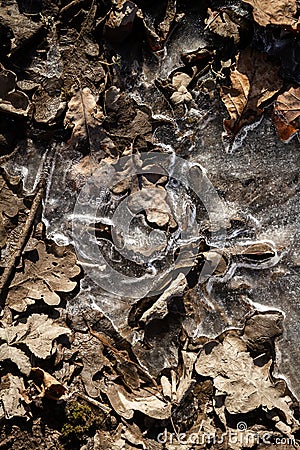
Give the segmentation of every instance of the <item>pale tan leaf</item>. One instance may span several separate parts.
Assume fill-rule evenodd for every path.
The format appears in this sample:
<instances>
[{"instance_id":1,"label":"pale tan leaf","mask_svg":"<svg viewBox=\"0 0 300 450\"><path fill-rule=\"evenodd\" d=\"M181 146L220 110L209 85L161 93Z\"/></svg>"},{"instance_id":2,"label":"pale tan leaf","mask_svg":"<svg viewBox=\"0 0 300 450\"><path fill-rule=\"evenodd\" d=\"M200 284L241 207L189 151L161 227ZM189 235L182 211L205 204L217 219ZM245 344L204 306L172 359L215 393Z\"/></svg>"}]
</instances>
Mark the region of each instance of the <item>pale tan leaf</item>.
<instances>
[{"instance_id":1,"label":"pale tan leaf","mask_svg":"<svg viewBox=\"0 0 300 450\"><path fill-rule=\"evenodd\" d=\"M42 314L32 314L25 323L21 322L8 328L0 329L0 339L4 340L10 345L25 344L34 355L40 358L44 359L50 355L52 347L53 340L64 334L70 334L71 332L69 328L58 325L46 315Z\"/></svg>"},{"instance_id":2,"label":"pale tan leaf","mask_svg":"<svg viewBox=\"0 0 300 450\"><path fill-rule=\"evenodd\" d=\"M205 22L207 27L213 32L223 37L233 38L234 43L238 43L240 40L239 30L239 26L234 22L230 19L229 15L225 12L219 11L214 11L208 8L208 17Z\"/></svg>"},{"instance_id":3,"label":"pale tan leaf","mask_svg":"<svg viewBox=\"0 0 300 450\"><path fill-rule=\"evenodd\" d=\"M133 417L134 411L139 411L148 416L153 418L162 420L170 417L171 411L171 404L165 401L161 396L156 393L154 394L142 389L136 390L131 393L127 392L124 387L108 381L106 383L102 380L101 385L101 390L107 395L112 407L118 414L126 419L130 419Z\"/></svg>"},{"instance_id":4,"label":"pale tan leaf","mask_svg":"<svg viewBox=\"0 0 300 450\"><path fill-rule=\"evenodd\" d=\"M296 29L299 23L299 22L296 18L297 8L297 4L296 0L276 0L272 1L268 0L242 0L246 3L250 4L253 8L253 15L254 19L258 24L262 26L273 25L288 25Z\"/></svg>"},{"instance_id":5,"label":"pale tan leaf","mask_svg":"<svg viewBox=\"0 0 300 450\"><path fill-rule=\"evenodd\" d=\"M0 418L10 419L14 417L25 417L27 414L25 407L24 399L21 394L25 389L25 387L22 379L18 377L11 374L7 374L1 378L0 389Z\"/></svg>"},{"instance_id":6,"label":"pale tan leaf","mask_svg":"<svg viewBox=\"0 0 300 450\"><path fill-rule=\"evenodd\" d=\"M80 268L76 264L76 257L72 252L68 251L61 257L57 257L52 254L47 252L44 242L38 240L35 249L39 258L35 262L25 258L25 266L23 272L17 272L10 286L7 300L7 304L13 309L17 311L23 311L28 304L32 304L37 300L43 300L49 305L58 305L60 302L60 298L57 292L70 292L75 288L77 283L69 279L77 276L80 272Z\"/></svg>"},{"instance_id":7,"label":"pale tan leaf","mask_svg":"<svg viewBox=\"0 0 300 450\"><path fill-rule=\"evenodd\" d=\"M11 346L6 343L5 343L0 346L0 362L7 360L9 360L16 364L22 373L28 376L30 373L31 369L31 365L30 360L21 349Z\"/></svg>"},{"instance_id":8,"label":"pale tan leaf","mask_svg":"<svg viewBox=\"0 0 300 450\"><path fill-rule=\"evenodd\" d=\"M72 128L71 143L76 143L77 140L84 138L90 141L95 136L92 136L95 130L97 130L102 123L104 117L101 109L97 104L97 98L92 93L89 88L85 87L75 92L68 104L68 108L65 119L65 125Z\"/></svg>"},{"instance_id":9,"label":"pale tan leaf","mask_svg":"<svg viewBox=\"0 0 300 450\"><path fill-rule=\"evenodd\" d=\"M219 394L225 394L225 406L228 412L232 414L248 413L260 407L268 411L272 411L275 407L284 414L288 425L291 425L296 423L291 407L292 399L285 395L285 390L281 383L273 383L270 374L271 361L262 366L260 365L255 365L254 361L247 350L246 344L240 337L228 334L222 343L208 343L200 354L195 366L196 372L203 376L208 376L213 378L213 383Z\"/></svg>"}]
</instances>

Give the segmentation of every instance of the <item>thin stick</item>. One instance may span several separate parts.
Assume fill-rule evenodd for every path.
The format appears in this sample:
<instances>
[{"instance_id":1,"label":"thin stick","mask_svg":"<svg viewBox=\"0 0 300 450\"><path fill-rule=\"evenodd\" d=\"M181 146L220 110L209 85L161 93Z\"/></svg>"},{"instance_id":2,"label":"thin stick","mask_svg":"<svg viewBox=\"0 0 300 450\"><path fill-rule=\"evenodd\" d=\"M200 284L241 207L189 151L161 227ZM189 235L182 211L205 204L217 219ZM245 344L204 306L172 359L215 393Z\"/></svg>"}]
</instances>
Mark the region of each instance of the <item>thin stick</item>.
<instances>
[{"instance_id":1,"label":"thin stick","mask_svg":"<svg viewBox=\"0 0 300 450\"><path fill-rule=\"evenodd\" d=\"M17 262L21 256L28 239L37 211L44 194L45 186L45 181L44 179L39 182L36 194L34 199L28 216L24 226L24 230L18 244L17 248L10 259L8 266L5 269L1 279L0 293L0 297L8 283L10 278L13 271L16 266Z\"/></svg>"}]
</instances>

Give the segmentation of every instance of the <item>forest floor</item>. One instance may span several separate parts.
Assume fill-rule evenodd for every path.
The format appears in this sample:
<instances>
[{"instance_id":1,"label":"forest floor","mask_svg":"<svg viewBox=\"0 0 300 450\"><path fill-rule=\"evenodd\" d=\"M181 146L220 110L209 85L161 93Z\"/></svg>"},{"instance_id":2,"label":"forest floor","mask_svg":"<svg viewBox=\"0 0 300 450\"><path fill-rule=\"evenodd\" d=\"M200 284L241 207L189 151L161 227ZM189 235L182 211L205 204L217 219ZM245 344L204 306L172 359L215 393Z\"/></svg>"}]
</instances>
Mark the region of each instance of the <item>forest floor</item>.
<instances>
[{"instance_id":1,"label":"forest floor","mask_svg":"<svg viewBox=\"0 0 300 450\"><path fill-rule=\"evenodd\" d=\"M0 341L0 449L163 450L187 449L287 449L299 447L299 326L300 262L299 205L300 61L300 4L295 0L204 0L166 0L159 2L144 0L0 0L0 292L1 314Z\"/></svg>"}]
</instances>

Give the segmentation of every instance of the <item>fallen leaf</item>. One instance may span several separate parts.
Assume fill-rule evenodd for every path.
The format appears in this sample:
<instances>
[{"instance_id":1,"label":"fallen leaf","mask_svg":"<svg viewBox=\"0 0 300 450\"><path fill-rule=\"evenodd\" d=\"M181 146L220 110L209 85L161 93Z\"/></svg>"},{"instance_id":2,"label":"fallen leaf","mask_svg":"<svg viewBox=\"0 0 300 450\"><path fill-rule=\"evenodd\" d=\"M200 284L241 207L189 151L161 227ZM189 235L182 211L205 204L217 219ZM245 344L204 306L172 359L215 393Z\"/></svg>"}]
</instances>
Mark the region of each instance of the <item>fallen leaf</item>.
<instances>
[{"instance_id":1,"label":"fallen leaf","mask_svg":"<svg viewBox=\"0 0 300 450\"><path fill-rule=\"evenodd\" d=\"M7 374L1 378L0 389L0 418L11 419L14 417L27 417L27 412L25 408L25 403L24 399L21 394L25 389L25 387L22 379L18 377L11 374Z\"/></svg>"},{"instance_id":2,"label":"fallen leaf","mask_svg":"<svg viewBox=\"0 0 300 450\"><path fill-rule=\"evenodd\" d=\"M76 286L77 282L69 280L80 273L80 268L76 264L76 255L69 251L61 257L57 257L50 253L47 253L45 243L38 240L35 249L31 251L34 252L36 259L33 260L24 258L24 270L17 272L9 288L7 299L8 306L17 311L22 311L26 308L28 304L32 304L37 300L43 300L49 305L58 305L60 302L60 296L55 292L71 292Z\"/></svg>"},{"instance_id":3,"label":"fallen leaf","mask_svg":"<svg viewBox=\"0 0 300 450\"><path fill-rule=\"evenodd\" d=\"M8 346L14 346L20 344L25 344L33 354L39 358L45 359L51 354L52 344L53 340L64 334L70 334L71 332L69 328L58 325L45 314L32 314L25 323L21 322L15 325L5 328L0 329L0 339L7 342Z\"/></svg>"},{"instance_id":4,"label":"fallen leaf","mask_svg":"<svg viewBox=\"0 0 300 450\"><path fill-rule=\"evenodd\" d=\"M108 15L104 25L104 36L112 42L122 42L125 38L129 36L132 30L134 21L136 16L137 6L132 2L128 0L120 0L114 4L112 9Z\"/></svg>"},{"instance_id":5,"label":"fallen leaf","mask_svg":"<svg viewBox=\"0 0 300 450\"><path fill-rule=\"evenodd\" d=\"M30 104L28 96L22 92L17 90L16 89L17 78L15 73L8 70L2 69L0 72L0 111L6 113L23 116L27 116L30 109Z\"/></svg>"},{"instance_id":6,"label":"fallen leaf","mask_svg":"<svg viewBox=\"0 0 300 450\"><path fill-rule=\"evenodd\" d=\"M40 368L36 367L37 368L32 368L32 374L35 381L39 386L41 390L40 397L46 397L53 400L57 400L66 392L66 388L57 380L50 374Z\"/></svg>"},{"instance_id":7,"label":"fallen leaf","mask_svg":"<svg viewBox=\"0 0 300 450\"><path fill-rule=\"evenodd\" d=\"M31 369L31 365L30 360L26 354L20 349L16 347L11 346L6 343L5 343L0 346L0 362L4 361L9 360L16 364L21 372L22 373L28 376L30 373Z\"/></svg>"},{"instance_id":8,"label":"fallen leaf","mask_svg":"<svg viewBox=\"0 0 300 450\"><path fill-rule=\"evenodd\" d=\"M254 19L258 24L262 26L273 25L286 25L290 26L295 29L297 29L299 25L299 22L296 17L297 11L297 4L296 0L278 0L274 1L264 0L243 0L244 3L250 4L253 8L253 15Z\"/></svg>"},{"instance_id":9,"label":"fallen leaf","mask_svg":"<svg viewBox=\"0 0 300 450\"><path fill-rule=\"evenodd\" d=\"M72 135L69 144L75 146L85 144L89 145L92 150L98 141L99 127L101 127L104 116L102 111L99 105L97 105L97 99L88 87L84 87L83 89L74 90L74 94L68 104L68 109L65 118L65 126L72 128Z\"/></svg>"},{"instance_id":10,"label":"fallen leaf","mask_svg":"<svg viewBox=\"0 0 300 450\"><path fill-rule=\"evenodd\" d=\"M265 411L270 412L276 408L284 414L286 421L289 426L296 423L291 407L292 401L285 393L282 382L273 383L270 372L272 360L263 365L256 365L253 359L247 349L246 344L240 337L228 334L225 338L222 343L210 342L206 344L200 354L195 366L196 372L202 376L212 377L214 385L217 390L216 395L225 395L225 399L224 403L225 407L230 414L244 414L253 411L261 406Z\"/></svg>"},{"instance_id":11,"label":"fallen leaf","mask_svg":"<svg viewBox=\"0 0 300 450\"><path fill-rule=\"evenodd\" d=\"M153 418L162 420L170 417L171 411L171 404L165 401L159 394L150 392L143 389L136 390L131 393L127 392L124 387L108 381L101 381L101 389L107 396L114 410L122 417L126 419L130 419L134 416L134 411L139 411L148 416Z\"/></svg>"},{"instance_id":12,"label":"fallen leaf","mask_svg":"<svg viewBox=\"0 0 300 450\"><path fill-rule=\"evenodd\" d=\"M232 21L228 14L224 11L214 11L208 8L208 17L205 21L207 27L213 32L223 37L232 38L235 44L239 43L240 40L239 27L236 23Z\"/></svg>"},{"instance_id":13,"label":"fallen leaf","mask_svg":"<svg viewBox=\"0 0 300 450\"><path fill-rule=\"evenodd\" d=\"M269 100L278 92L282 85L282 81L278 74L278 68L268 59L266 55L255 50L248 48L240 52L237 63L237 67L231 71L230 77L232 86L230 88L223 86L221 90L221 97L231 118L224 120L224 126L227 132L235 136L242 127L255 121L263 112L263 104Z\"/></svg>"},{"instance_id":14,"label":"fallen leaf","mask_svg":"<svg viewBox=\"0 0 300 450\"><path fill-rule=\"evenodd\" d=\"M7 238L7 229L12 227L11 220L9 220L13 218L18 215L20 205L20 201L16 195L12 191L8 186L8 185L4 178L1 175L0 180L0 249L5 245Z\"/></svg>"},{"instance_id":15,"label":"fallen leaf","mask_svg":"<svg viewBox=\"0 0 300 450\"><path fill-rule=\"evenodd\" d=\"M139 322L146 324L152 320L157 319L161 319L168 314L168 300L173 296L177 296L181 295L187 286L187 282L186 278L184 274L180 273L173 281L168 288L164 290L164 291L155 302L148 310L144 312Z\"/></svg>"},{"instance_id":16,"label":"fallen leaf","mask_svg":"<svg viewBox=\"0 0 300 450\"><path fill-rule=\"evenodd\" d=\"M300 88L291 87L290 89L277 97L274 108L274 114L273 119L279 135L280 139L286 142L298 132L300 128Z\"/></svg>"},{"instance_id":17,"label":"fallen leaf","mask_svg":"<svg viewBox=\"0 0 300 450\"><path fill-rule=\"evenodd\" d=\"M181 85L182 86L179 86L178 90L173 93L170 99L175 105L181 104L182 103L186 103L190 102L193 98L191 94L190 94L185 86Z\"/></svg>"}]
</instances>

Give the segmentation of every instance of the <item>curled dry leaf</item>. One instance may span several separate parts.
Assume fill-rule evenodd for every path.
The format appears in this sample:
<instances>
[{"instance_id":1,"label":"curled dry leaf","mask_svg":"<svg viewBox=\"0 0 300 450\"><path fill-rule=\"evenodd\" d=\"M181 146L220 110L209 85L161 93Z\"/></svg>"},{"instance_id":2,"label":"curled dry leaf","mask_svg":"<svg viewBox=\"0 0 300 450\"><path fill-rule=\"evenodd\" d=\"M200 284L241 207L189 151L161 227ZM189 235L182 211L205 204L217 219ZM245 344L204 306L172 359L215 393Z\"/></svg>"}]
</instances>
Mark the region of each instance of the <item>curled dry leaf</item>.
<instances>
[{"instance_id":1,"label":"curled dry leaf","mask_svg":"<svg viewBox=\"0 0 300 450\"><path fill-rule=\"evenodd\" d=\"M101 380L101 391L106 394L114 410L122 417L126 419L130 419L134 416L134 411L139 411L148 416L153 418L162 420L170 417L171 411L171 404L166 402L159 394L150 392L143 389L136 390L131 393L125 390L125 388L109 381Z\"/></svg>"},{"instance_id":2,"label":"curled dry leaf","mask_svg":"<svg viewBox=\"0 0 300 450\"><path fill-rule=\"evenodd\" d=\"M37 300L43 300L49 305L58 305L60 302L60 296L55 292L71 292L76 286L77 282L69 280L80 273L80 268L76 264L76 257L72 252L68 251L61 257L57 257L52 254L47 253L45 243L38 240L35 249L30 252L34 254L33 260L25 258L24 266L24 270L17 272L10 286L7 299L8 306L17 311L22 311L26 308L28 304L32 304Z\"/></svg>"},{"instance_id":3,"label":"curled dry leaf","mask_svg":"<svg viewBox=\"0 0 300 450\"><path fill-rule=\"evenodd\" d=\"M66 388L57 380L50 374L40 368L36 367L37 368L32 368L32 375L36 383L41 391L40 396L42 397L46 397L53 400L57 400L66 392Z\"/></svg>"},{"instance_id":4,"label":"curled dry leaf","mask_svg":"<svg viewBox=\"0 0 300 450\"><path fill-rule=\"evenodd\" d=\"M278 68L268 59L266 55L255 50L247 48L239 53L236 69L231 71L230 77L232 85L229 88L224 86L221 90L221 97L231 118L224 121L224 126L227 132L234 135L245 125L250 124L256 120L263 112L263 104L270 99L278 92L282 85L282 81L278 74Z\"/></svg>"},{"instance_id":5,"label":"curled dry leaf","mask_svg":"<svg viewBox=\"0 0 300 450\"><path fill-rule=\"evenodd\" d=\"M273 25L287 25L293 28L297 29L299 26L299 20L295 17L297 13L297 4L296 0L274 0L276 1L262 0L259 1L255 0L243 0L244 2L250 4L253 8L253 15L254 19L258 24L262 26Z\"/></svg>"},{"instance_id":6,"label":"curled dry leaf","mask_svg":"<svg viewBox=\"0 0 300 450\"><path fill-rule=\"evenodd\" d=\"M176 227L176 222L174 218L170 207L167 202L167 192L164 188L160 186L156 186L148 189L141 189L136 195L132 195L129 199L128 204L129 209L136 214L137 213L144 210L146 211L147 220L151 223L155 223L161 227L169 224L170 227Z\"/></svg>"},{"instance_id":7,"label":"curled dry leaf","mask_svg":"<svg viewBox=\"0 0 300 450\"><path fill-rule=\"evenodd\" d=\"M168 287L159 297L155 302L148 310L144 312L140 320L142 322L146 324L152 320L156 319L160 319L164 317L168 314L168 305L167 301L173 296L178 296L182 294L187 286L187 282L186 278L184 274L180 273L172 283Z\"/></svg>"},{"instance_id":8,"label":"curled dry leaf","mask_svg":"<svg viewBox=\"0 0 300 450\"><path fill-rule=\"evenodd\" d=\"M272 383L270 371L272 360L263 365L256 365L250 354L247 350L246 344L240 337L232 335L227 335L222 343L212 342L206 344L195 365L196 372L202 376L213 377L213 382L218 394L226 395L224 403L225 407L230 414L242 414L247 413L261 407L266 411L270 412L276 409L280 411L285 416L286 422L289 426L297 424L290 406L292 402L291 398L285 395L285 387L282 382Z\"/></svg>"},{"instance_id":9,"label":"curled dry leaf","mask_svg":"<svg viewBox=\"0 0 300 450\"><path fill-rule=\"evenodd\" d=\"M7 70L2 70L0 73L0 112L8 113L16 115L27 116L30 108L30 103L27 95L20 91L16 90L17 77L15 73L11 71Z\"/></svg>"},{"instance_id":10,"label":"curled dry leaf","mask_svg":"<svg viewBox=\"0 0 300 450\"><path fill-rule=\"evenodd\" d=\"M300 88L291 87L289 90L278 96L278 97L275 103L274 114L273 119L279 135L281 140L287 141L299 131L300 127Z\"/></svg>"},{"instance_id":11,"label":"curled dry leaf","mask_svg":"<svg viewBox=\"0 0 300 450\"><path fill-rule=\"evenodd\" d=\"M69 328L57 324L47 316L43 314L32 314L25 323L21 322L7 328L0 329L0 339L7 342L8 346L14 346L20 344L25 344L33 354L39 358L45 359L50 355L52 347L53 340L64 334L70 334L71 332Z\"/></svg>"}]
</instances>

